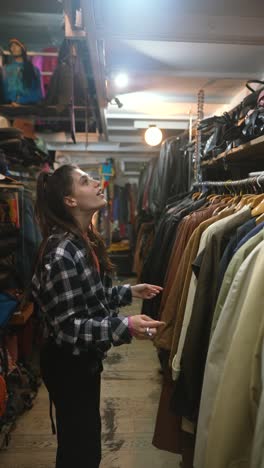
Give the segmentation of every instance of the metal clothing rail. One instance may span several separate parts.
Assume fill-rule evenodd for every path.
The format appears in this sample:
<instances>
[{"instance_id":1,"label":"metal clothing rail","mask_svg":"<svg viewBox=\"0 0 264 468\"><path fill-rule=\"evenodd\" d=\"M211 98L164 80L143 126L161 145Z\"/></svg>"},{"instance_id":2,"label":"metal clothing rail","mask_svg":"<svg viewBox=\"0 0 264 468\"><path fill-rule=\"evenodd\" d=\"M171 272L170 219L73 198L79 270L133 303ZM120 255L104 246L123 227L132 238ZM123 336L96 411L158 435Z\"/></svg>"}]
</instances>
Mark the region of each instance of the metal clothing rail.
<instances>
[{"instance_id":1,"label":"metal clothing rail","mask_svg":"<svg viewBox=\"0 0 264 468\"><path fill-rule=\"evenodd\" d=\"M37 52L31 51L27 51L27 55L31 57L37 56L46 57L58 57L58 52L40 52L42 51ZM10 51L1 49L1 46L0 49L0 64L2 67L2 56L10 56L12 55ZM50 72L46 71L47 72L40 71L42 77L43 76L52 76L54 72Z\"/></svg>"},{"instance_id":2,"label":"metal clothing rail","mask_svg":"<svg viewBox=\"0 0 264 468\"><path fill-rule=\"evenodd\" d=\"M51 57L56 57L58 56L58 52L54 52L31 51L27 51L27 55L30 56L34 56ZM8 50L6 50L0 49L1 54L8 56L12 55L10 54L12 53Z\"/></svg>"},{"instance_id":3,"label":"metal clothing rail","mask_svg":"<svg viewBox=\"0 0 264 468\"><path fill-rule=\"evenodd\" d=\"M0 191L1 189L14 190L24 190L24 186L23 185L13 184L8 184L0 183Z\"/></svg>"},{"instance_id":4,"label":"metal clothing rail","mask_svg":"<svg viewBox=\"0 0 264 468\"><path fill-rule=\"evenodd\" d=\"M244 186L256 184L257 186L262 187L262 184L264 184L264 172L260 174L260 175L243 179L231 181L232 180L222 181L210 181L196 182L193 184L193 188L202 188L217 187L222 188L220 187L227 188L239 188Z\"/></svg>"}]
</instances>

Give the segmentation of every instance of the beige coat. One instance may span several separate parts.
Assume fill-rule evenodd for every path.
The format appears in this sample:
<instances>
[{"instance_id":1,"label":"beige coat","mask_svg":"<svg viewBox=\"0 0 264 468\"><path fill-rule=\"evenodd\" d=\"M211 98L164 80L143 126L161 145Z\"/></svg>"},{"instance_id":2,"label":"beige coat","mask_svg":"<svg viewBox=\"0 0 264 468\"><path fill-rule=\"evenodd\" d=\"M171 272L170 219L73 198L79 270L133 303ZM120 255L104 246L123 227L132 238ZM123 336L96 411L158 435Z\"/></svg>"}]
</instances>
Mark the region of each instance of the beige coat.
<instances>
[{"instance_id":1,"label":"beige coat","mask_svg":"<svg viewBox=\"0 0 264 468\"><path fill-rule=\"evenodd\" d=\"M203 387L198 421L195 452L194 465L195 468L203 468L206 453L208 446L208 434L213 416L213 410L216 399L217 391L221 378L234 333L238 324L241 310L247 294L247 286L254 271L255 267L255 263L260 251L264 246L264 242L262 242L254 248L252 246L252 253L244 246L238 251L234 257L234 262L237 264L240 260L240 267L235 275L226 300L223 306L220 317L209 347L204 377ZM223 281L223 288L225 281L226 275Z\"/></svg>"},{"instance_id":2,"label":"beige coat","mask_svg":"<svg viewBox=\"0 0 264 468\"><path fill-rule=\"evenodd\" d=\"M264 333L264 320L262 323L263 326L260 329L259 336L256 347L254 358L254 373L261 374L261 387L253 390L256 390L257 417L257 421L255 429L254 437L253 446L251 457L251 463L250 468L264 468L264 341L263 337Z\"/></svg>"},{"instance_id":3,"label":"beige coat","mask_svg":"<svg viewBox=\"0 0 264 468\"><path fill-rule=\"evenodd\" d=\"M217 303L215 309L212 323L211 336L212 336L214 331L217 324L218 319L221 314L224 305L230 288L235 275L238 270L245 259L262 240L264 240L264 229L263 229L255 235L246 242L236 253L232 259L226 271L221 289L219 294Z\"/></svg>"},{"instance_id":4,"label":"beige coat","mask_svg":"<svg viewBox=\"0 0 264 468\"><path fill-rule=\"evenodd\" d=\"M209 428L204 468L248 468L250 464L250 456L252 448L254 429L254 415L252 409L254 405L254 388L260 388L260 375L252 372L252 364L254 360L255 346L264 315L264 289L263 285L264 273L264 246L263 242L254 263L254 267L246 289L244 283L241 283L240 293L244 295L244 300L241 308L239 304L240 312L239 317L226 358L217 393ZM230 317L237 312L230 308Z\"/></svg>"}]
</instances>

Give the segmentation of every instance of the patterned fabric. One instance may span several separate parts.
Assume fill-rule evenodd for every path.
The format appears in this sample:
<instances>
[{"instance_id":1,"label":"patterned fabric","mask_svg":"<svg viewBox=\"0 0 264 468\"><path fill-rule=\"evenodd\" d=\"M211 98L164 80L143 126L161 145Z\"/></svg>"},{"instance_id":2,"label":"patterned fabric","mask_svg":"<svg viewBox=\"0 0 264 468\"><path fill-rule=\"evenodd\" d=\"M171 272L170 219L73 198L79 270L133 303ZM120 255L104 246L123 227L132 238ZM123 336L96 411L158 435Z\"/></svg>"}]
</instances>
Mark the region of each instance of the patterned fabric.
<instances>
[{"instance_id":1,"label":"patterned fabric","mask_svg":"<svg viewBox=\"0 0 264 468\"><path fill-rule=\"evenodd\" d=\"M12 102L16 102L20 104L31 104L36 103L42 100L42 95L40 79L40 74L39 70L35 66L35 70L36 78L32 82L31 88L26 88L23 83L22 77L24 64L19 62L14 62L3 67L2 72L3 87L4 101L6 103Z\"/></svg>"},{"instance_id":2,"label":"patterned fabric","mask_svg":"<svg viewBox=\"0 0 264 468\"><path fill-rule=\"evenodd\" d=\"M132 298L130 285L112 287L112 279L106 274L99 273L92 259L87 253L84 244L72 234L66 233L54 233L49 239L41 267L37 269L32 280L32 293L43 315L46 328L46 337L52 337L58 346L65 345L70 347L73 353L78 355L89 348L95 349L104 353L113 345L117 346L131 341L131 336L129 332L127 317L118 317L118 307L131 304Z\"/></svg>"}]
</instances>

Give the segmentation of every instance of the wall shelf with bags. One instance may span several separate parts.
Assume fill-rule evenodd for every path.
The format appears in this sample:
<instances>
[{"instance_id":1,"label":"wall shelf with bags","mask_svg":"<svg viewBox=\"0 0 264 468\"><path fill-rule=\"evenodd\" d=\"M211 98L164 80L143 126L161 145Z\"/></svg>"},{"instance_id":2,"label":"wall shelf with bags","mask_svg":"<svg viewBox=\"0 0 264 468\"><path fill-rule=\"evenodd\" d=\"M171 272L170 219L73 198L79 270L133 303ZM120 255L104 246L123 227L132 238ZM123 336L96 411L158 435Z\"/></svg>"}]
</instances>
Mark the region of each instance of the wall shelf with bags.
<instances>
[{"instance_id":1,"label":"wall shelf with bags","mask_svg":"<svg viewBox=\"0 0 264 468\"><path fill-rule=\"evenodd\" d=\"M264 81L256 80L249 80L246 84L249 93L246 96L237 106L221 115L216 115L205 119L200 122L198 129L202 135L200 152L201 162L200 164L201 172L200 176L201 180L212 179L217 180L217 178L228 179L245 178L250 171L264 171ZM257 86L257 90L253 88L252 85Z\"/></svg>"},{"instance_id":2,"label":"wall shelf with bags","mask_svg":"<svg viewBox=\"0 0 264 468\"><path fill-rule=\"evenodd\" d=\"M202 167L216 165L224 159L229 162L239 162L249 157L251 158L264 160L264 135L259 137L239 146L221 153L215 157L209 160L203 161L201 164Z\"/></svg>"}]
</instances>

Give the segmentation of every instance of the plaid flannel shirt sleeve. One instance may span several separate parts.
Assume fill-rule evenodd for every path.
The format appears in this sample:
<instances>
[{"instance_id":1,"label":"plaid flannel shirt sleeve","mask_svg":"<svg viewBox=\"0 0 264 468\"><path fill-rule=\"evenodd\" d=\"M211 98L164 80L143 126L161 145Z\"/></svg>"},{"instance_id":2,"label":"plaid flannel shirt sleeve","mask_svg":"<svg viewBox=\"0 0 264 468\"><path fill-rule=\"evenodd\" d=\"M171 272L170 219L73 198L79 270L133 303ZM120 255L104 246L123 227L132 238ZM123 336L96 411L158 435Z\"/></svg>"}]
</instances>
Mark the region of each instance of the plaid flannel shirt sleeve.
<instances>
[{"instance_id":1,"label":"plaid flannel shirt sleeve","mask_svg":"<svg viewBox=\"0 0 264 468\"><path fill-rule=\"evenodd\" d=\"M132 303L132 294L131 287L128 283L127 285L115 286L108 289L107 294L109 302L111 306L111 307L116 308L129 305Z\"/></svg>"},{"instance_id":2,"label":"plaid flannel shirt sleeve","mask_svg":"<svg viewBox=\"0 0 264 468\"><path fill-rule=\"evenodd\" d=\"M75 261L69 253L64 251L62 255L46 265L45 286L43 290L41 302L51 329L53 330L57 343L66 343L71 345L80 349L84 349L91 344L108 346L112 345L119 345L131 342L131 336L128 327L128 317L115 316L111 316L106 306L101 298L103 287L100 283L96 283L93 271L85 266L81 272L77 270ZM84 276L86 289L84 293L81 282Z\"/></svg>"}]
</instances>

